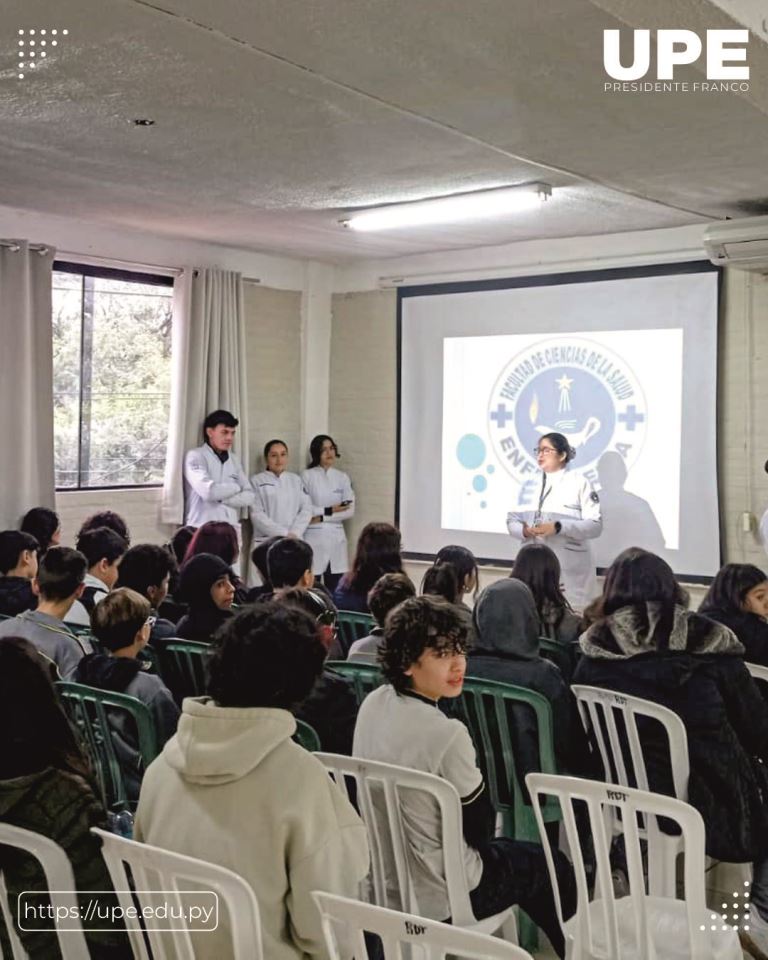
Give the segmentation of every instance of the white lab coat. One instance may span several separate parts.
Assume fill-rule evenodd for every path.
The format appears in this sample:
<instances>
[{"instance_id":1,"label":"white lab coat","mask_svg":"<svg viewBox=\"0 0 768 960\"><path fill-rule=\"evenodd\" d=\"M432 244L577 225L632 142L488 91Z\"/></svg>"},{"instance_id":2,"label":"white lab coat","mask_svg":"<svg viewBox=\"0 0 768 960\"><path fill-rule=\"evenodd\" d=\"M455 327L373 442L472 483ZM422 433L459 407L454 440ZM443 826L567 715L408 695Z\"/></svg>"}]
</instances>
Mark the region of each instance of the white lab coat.
<instances>
[{"instance_id":1,"label":"white lab coat","mask_svg":"<svg viewBox=\"0 0 768 960\"><path fill-rule=\"evenodd\" d=\"M768 554L768 509L763 514L759 524L759 537L764 549Z\"/></svg>"},{"instance_id":2,"label":"white lab coat","mask_svg":"<svg viewBox=\"0 0 768 960\"><path fill-rule=\"evenodd\" d=\"M185 523L197 527L209 521L223 521L231 523L240 536L240 508L251 506L256 498L249 480L237 457L231 451L223 464L208 443L187 452L184 461Z\"/></svg>"},{"instance_id":3,"label":"white lab coat","mask_svg":"<svg viewBox=\"0 0 768 960\"><path fill-rule=\"evenodd\" d=\"M252 476L250 482L255 494L254 503L249 510L254 532L252 547L270 537L292 535L302 539L313 514L312 504L309 495L305 492L301 478L296 474L285 471L278 476L270 471L264 471Z\"/></svg>"},{"instance_id":4,"label":"white lab coat","mask_svg":"<svg viewBox=\"0 0 768 960\"><path fill-rule=\"evenodd\" d=\"M566 468L547 474L540 507L542 522L560 522L562 526L560 533L535 539L545 543L556 553L561 565L561 574L566 597L574 609L581 610L597 596L598 591L594 558L589 540L601 535L603 525L599 499L588 479ZM522 543L533 542L523 537L523 524L533 525L538 501L533 509L510 512L507 517L507 528L511 536Z\"/></svg>"},{"instance_id":5,"label":"white lab coat","mask_svg":"<svg viewBox=\"0 0 768 960\"><path fill-rule=\"evenodd\" d=\"M347 474L332 467L327 470L318 465L303 471L301 478L306 492L311 500L313 516L322 515L322 523L308 525L303 539L312 546L314 554L313 572L316 576L324 573L330 564L331 573L345 573L349 568L346 536L343 522L353 516L355 508L354 495L350 480ZM325 508L337 505L346 500L353 501L347 509L328 516L324 515Z\"/></svg>"}]
</instances>

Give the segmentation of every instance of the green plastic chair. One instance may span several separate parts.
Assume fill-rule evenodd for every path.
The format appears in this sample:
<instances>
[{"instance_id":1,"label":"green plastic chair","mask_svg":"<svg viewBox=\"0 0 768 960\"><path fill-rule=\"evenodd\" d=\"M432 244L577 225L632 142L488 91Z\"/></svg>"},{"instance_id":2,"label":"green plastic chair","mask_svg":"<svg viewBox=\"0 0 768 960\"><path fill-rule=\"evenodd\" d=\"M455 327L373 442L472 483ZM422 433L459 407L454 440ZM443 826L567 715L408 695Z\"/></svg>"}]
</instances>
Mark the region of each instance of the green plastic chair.
<instances>
[{"instance_id":1,"label":"green plastic chair","mask_svg":"<svg viewBox=\"0 0 768 960\"><path fill-rule=\"evenodd\" d=\"M321 749L321 743L318 735L312 726L302 720L296 719L296 732L293 737L293 740L309 752L319 752Z\"/></svg>"},{"instance_id":2,"label":"green plastic chair","mask_svg":"<svg viewBox=\"0 0 768 960\"><path fill-rule=\"evenodd\" d=\"M159 643L155 649L158 673L172 694L179 707L185 697L197 697L205 695L207 686L207 661L212 652L211 644L181 639L168 639Z\"/></svg>"},{"instance_id":3,"label":"green plastic chair","mask_svg":"<svg viewBox=\"0 0 768 960\"><path fill-rule=\"evenodd\" d=\"M359 707L367 695L383 683L384 679L378 666L350 661L327 661L326 666L352 681L356 698Z\"/></svg>"},{"instance_id":4,"label":"green plastic chair","mask_svg":"<svg viewBox=\"0 0 768 960\"><path fill-rule=\"evenodd\" d=\"M338 610L337 624L342 648L345 657L348 653L350 648L355 641L369 635L376 624L375 619L369 614L350 611Z\"/></svg>"},{"instance_id":5,"label":"green plastic chair","mask_svg":"<svg viewBox=\"0 0 768 960\"><path fill-rule=\"evenodd\" d=\"M541 657L548 660L558 667L566 683L570 684L576 664L577 652L576 644L570 643L565 643L545 637L539 637L539 647Z\"/></svg>"},{"instance_id":6,"label":"green plastic chair","mask_svg":"<svg viewBox=\"0 0 768 960\"><path fill-rule=\"evenodd\" d=\"M106 810L121 810L129 807L124 774L113 742L113 728L110 723L109 715L121 714L129 716L135 728L137 746L141 759L142 770L158 755L159 750L157 733L150 710L144 703L131 696L68 681L57 681L56 687L66 712L79 733L97 779Z\"/></svg>"},{"instance_id":7,"label":"green plastic chair","mask_svg":"<svg viewBox=\"0 0 768 960\"><path fill-rule=\"evenodd\" d=\"M529 803L515 766L511 725L515 720L509 706L523 704L535 713L538 728L539 770L545 773L558 773L554 753L551 703L541 694L530 689L509 684L466 676L461 696L456 703L456 710L470 730L486 780L492 805L501 818L503 835L512 839L538 841L539 835L533 808ZM559 806L553 798L541 808L546 823L561 820Z\"/></svg>"}]
</instances>

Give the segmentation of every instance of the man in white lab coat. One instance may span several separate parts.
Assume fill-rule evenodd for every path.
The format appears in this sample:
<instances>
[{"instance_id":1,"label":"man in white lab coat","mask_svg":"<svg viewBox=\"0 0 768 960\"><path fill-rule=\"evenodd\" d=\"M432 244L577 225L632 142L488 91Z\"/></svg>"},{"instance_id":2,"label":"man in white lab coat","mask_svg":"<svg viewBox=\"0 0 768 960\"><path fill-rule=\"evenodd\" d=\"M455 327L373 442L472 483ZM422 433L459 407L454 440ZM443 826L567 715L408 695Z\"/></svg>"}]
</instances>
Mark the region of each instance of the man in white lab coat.
<instances>
[{"instance_id":1,"label":"man in white lab coat","mask_svg":"<svg viewBox=\"0 0 768 960\"><path fill-rule=\"evenodd\" d=\"M234 527L240 540L240 509L254 504L255 495L247 475L238 459L231 451L239 420L226 410L217 410L207 416L203 424L205 444L186 453L184 463L185 523L197 527L209 521L226 521Z\"/></svg>"}]
</instances>

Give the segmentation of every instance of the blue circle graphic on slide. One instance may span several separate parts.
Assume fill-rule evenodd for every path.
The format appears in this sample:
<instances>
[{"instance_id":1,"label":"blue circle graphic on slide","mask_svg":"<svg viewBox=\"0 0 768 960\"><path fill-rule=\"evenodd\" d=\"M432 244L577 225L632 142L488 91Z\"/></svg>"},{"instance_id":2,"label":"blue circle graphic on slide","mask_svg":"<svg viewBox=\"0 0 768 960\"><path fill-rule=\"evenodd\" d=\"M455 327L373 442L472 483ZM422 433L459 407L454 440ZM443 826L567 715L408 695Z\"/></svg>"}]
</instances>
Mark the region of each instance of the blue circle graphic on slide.
<instances>
[{"instance_id":1,"label":"blue circle graphic on slide","mask_svg":"<svg viewBox=\"0 0 768 960\"><path fill-rule=\"evenodd\" d=\"M473 479L473 487L475 491L479 493L485 491L487 487L487 482L486 478L482 475L478 474Z\"/></svg>"},{"instance_id":2,"label":"blue circle graphic on slide","mask_svg":"<svg viewBox=\"0 0 768 960\"><path fill-rule=\"evenodd\" d=\"M557 432L565 435L577 452L577 466L582 469L599 458L608 445L616 427L616 413L613 400L605 384L591 373L570 366L551 368L531 379L521 391L515 410L515 429L526 452L535 449L544 433Z\"/></svg>"},{"instance_id":3,"label":"blue circle graphic on slide","mask_svg":"<svg viewBox=\"0 0 768 960\"><path fill-rule=\"evenodd\" d=\"M457 447L457 457L462 466L468 469L476 469L482 465L486 455L486 449L485 444L481 437L475 434L465 434L459 441Z\"/></svg>"}]
</instances>

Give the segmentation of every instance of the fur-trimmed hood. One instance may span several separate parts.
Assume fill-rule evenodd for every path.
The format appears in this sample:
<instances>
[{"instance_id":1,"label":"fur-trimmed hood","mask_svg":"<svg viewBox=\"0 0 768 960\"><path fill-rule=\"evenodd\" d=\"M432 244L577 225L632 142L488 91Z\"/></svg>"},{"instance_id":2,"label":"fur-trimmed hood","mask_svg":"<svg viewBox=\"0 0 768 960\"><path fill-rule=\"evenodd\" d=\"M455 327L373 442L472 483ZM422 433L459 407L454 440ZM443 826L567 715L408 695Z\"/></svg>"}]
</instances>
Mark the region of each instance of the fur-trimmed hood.
<instances>
[{"instance_id":1,"label":"fur-trimmed hood","mask_svg":"<svg viewBox=\"0 0 768 960\"><path fill-rule=\"evenodd\" d=\"M686 653L696 655L744 655L744 648L732 630L697 613L689 611L679 605L675 605L673 624L668 643L664 650L659 650L655 636L655 630L661 616L662 605L656 601L639 605L623 607L593 625L580 637L580 646L584 656L595 659L621 660L644 654L659 652Z\"/></svg>"}]
</instances>

